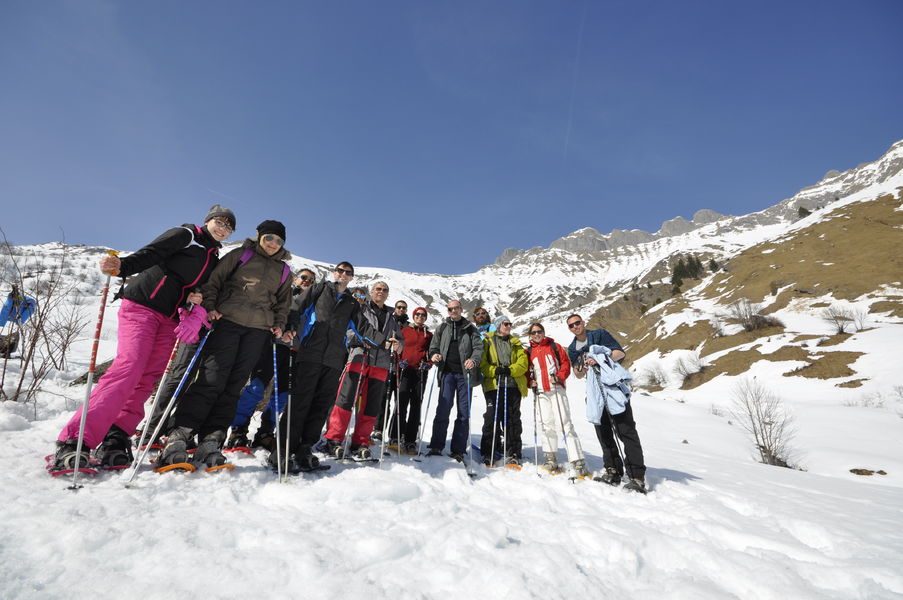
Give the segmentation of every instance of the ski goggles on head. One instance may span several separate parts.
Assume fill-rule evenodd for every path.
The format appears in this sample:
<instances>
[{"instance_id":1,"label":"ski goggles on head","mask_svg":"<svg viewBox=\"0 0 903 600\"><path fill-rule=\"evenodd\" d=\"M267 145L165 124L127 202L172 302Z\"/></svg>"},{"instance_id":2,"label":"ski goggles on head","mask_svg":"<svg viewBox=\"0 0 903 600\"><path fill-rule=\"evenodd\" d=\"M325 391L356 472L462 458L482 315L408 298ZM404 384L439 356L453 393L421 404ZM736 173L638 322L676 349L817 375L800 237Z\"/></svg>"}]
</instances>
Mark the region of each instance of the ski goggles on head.
<instances>
[{"instance_id":1,"label":"ski goggles on head","mask_svg":"<svg viewBox=\"0 0 903 600\"><path fill-rule=\"evenodd\" d=\"M275 234L265 234L261 236L263 241L270 243L274 243L281 247L284 245L285 241L279 236Z\"/></svg>"}]
</instances>

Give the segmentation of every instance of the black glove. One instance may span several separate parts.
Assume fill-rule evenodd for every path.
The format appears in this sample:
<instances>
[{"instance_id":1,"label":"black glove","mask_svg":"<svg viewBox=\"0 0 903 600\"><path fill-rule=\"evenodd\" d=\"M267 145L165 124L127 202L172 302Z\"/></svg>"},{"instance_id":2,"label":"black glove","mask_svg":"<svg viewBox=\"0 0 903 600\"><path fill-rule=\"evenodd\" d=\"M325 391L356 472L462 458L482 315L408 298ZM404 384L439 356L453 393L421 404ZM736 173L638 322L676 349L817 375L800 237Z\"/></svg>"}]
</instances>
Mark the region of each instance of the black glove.
<instances>
[{"instance_id":1,"label":"black glove","mask_svg":"<svg viewBox=\"0 0 903 600\"><path fill-rule=\"evenodd\" d=\"M511 373L510 367L504 367L500 366L496 368L495 373L497 377L510 377Z\"/></svg>"}]
</instances>

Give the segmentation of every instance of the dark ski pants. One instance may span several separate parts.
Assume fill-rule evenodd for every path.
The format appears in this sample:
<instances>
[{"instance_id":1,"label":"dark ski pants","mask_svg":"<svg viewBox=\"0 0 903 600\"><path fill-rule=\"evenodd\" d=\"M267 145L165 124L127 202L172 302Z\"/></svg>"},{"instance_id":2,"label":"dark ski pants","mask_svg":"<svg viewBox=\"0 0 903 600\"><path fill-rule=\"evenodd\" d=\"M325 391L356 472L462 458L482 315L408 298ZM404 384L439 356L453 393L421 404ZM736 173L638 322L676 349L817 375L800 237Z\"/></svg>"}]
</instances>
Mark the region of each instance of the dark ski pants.
<instances>
[{"instance_id":1,"label":"dark ski pants","mask_svg":"<svg viewBox=\"0 0 903 600\"><path fill-rule=\"evenodd\" d=\"M310 453L310 447L319 441L323 427L330 410L334 404L337 391L343 371L318 363L296 361L293 376L292 403L290 430L290 437L286 437L289 423L286 410L280 420L280 433L283 439L288 439L290 454L300 452L303 445L303 453Z\"/></svg>"},{"instance_id":2,"label":"dark ski pants","mask_svg":"<svg viewBox=\"0 0 903 600\"><path fill-rule=\"evenodd\" d=\"M494 449L497 454L501 454L504 447L502 440L503 435L506 440L508 456L520 459L522 455L522 445L521 396L518 387L507 387L500 390L485 391L486 411L483 416L483 423L480 447L481 455L487 459L493 451L493 429L495 429L495 444ZM507 428L505 420L505 409L507 403ZM492 424L496 421L495 428Z\"/></svg>"},{"instance_id":3,"label":"dark ski pants","mask_svg":"<svg viewBox=\"0 0 903 600\"><path fill-rule=\"evenodd\" d=\"M233 431L240 430L246 432L255 411L262 398L262 394L248 393L251 383L241 392L236 413L232 425ZM288 346L281 344L276 344L276 363L278 388L280 393L279 410L283 409L284 397L289 389L289 367L291 350ZM251 381L257 380L265 388L270 382L273 377L274 368L273 344L265 344L259 358L250 375ZM277 409L271 397L262 415L262 419L258 434L273 431L274 415Z\"/></svg>"},{"instance_id":4,"label":"dark ski pants","mask_svg":"<svg viewBox=\"0 0 903 600\"><path fill-rule=\"evenodd\" d=\"M445 373L441 375L440 392L438 400L436 413L433 423L431 440L429 445L431 449L440 451L444 449L449 422L450 413L457 397L457 415L454 423L451 444L451 454L465 454L468 448L470 423L469 418L469 408L470 394L466 375L459 373Z\"/></svg>"},{"instance_id":5,"label":"dark ski pants","mask_svg":"<svg viewBox=\"0 0 903 600\"><path fill-rule=\"evenodd\" d=\"M370 437L379 414L381 414L386 390L388 371L382 368L369 366L361 367L361 363L352 363L341 383L338 399L330 414L326 438L340 443L345 437L354 409L355 413L355 426L352 436L351 442L354 447L369 445Z\"/></svg>"},{"instance_id":6,"label":"dark ski pants","mask_svg":"<svg viewBox=\"0 0 903 600\"><path fill-rule=\"evenodd\" d=\"M396 410L399 396L399 382L395 373L390 372L386 385L388 389L384 405L384 409L387 405L391 406L391 399L394 394L396 401L395 408ZM381 431L385 429L386 410L383 410L378 414L375 429ZM394 420L392 427L388 434L391 437L398 434L394 434L395 429Z\"/></svg>"},{"instance_id":7,"label":"dark ski pants","mask_svg":"<svg viewBox=\"0 0 903 600\"><path fill-rule=\"evenodd\" d=\"M391 428L388 434L390 439L395 439L399 437L398 431L400 430L404 443L415 443L419 432L421 417L421 409L428 370L413 368L406 368L402 372L399 384L396 410L390 423Z\"/></svg>"},{"instance_id":8,"label":"dark ski pants","mask_svg":"<svg viewBox=\"0 0 903 600\"><path fill-rule=\"evenodd\" d=\"M644 478L646 469L640 440L636 427L630 403L628 403L625 411L618 415L611 415L607 410L603 411L602 423L594 426L603 451L603 462L606 467L612 467L620 473L624 473L625 465L621 458L613 432L614 427L621 442L626 460L626 471L629 478Z\"/></svg>"},{"instance_id":9,"label":"dark ski pants","mask_svg":"<svg viewBox=\"0 0 903 600\"><path fill-rule=\"evenodd\" d=\"M215 431L225 431L233 420L240 392L260 354L263 346L273 338L270 330L249 328L221 318L216 324L202 352L196 379L183 394L174 418L176 427L187 427L197 432L201 438Z\"/></svg>"},{"instance_id":10,"label":"dark ski pants","mask_svg":"<svg viewBox=\"0 0 903 600\"><path fill-rule=\"evenodd\" d=\"M143 428L150 436L158 424L167 405L174 395L181 380L184 376L192 358L197 350L199 344L179 344L176 356L173 361L170 374L160 382L162 389L157 407L152 415L147 415ZM181 395L183 395L197 375L198 370L196 361L195 369L186 381L182 388ZM167 424L162 430L164 432L172 428L174 424L173 416L179 400L177 398Z\"/></svg>"}]
</instances>

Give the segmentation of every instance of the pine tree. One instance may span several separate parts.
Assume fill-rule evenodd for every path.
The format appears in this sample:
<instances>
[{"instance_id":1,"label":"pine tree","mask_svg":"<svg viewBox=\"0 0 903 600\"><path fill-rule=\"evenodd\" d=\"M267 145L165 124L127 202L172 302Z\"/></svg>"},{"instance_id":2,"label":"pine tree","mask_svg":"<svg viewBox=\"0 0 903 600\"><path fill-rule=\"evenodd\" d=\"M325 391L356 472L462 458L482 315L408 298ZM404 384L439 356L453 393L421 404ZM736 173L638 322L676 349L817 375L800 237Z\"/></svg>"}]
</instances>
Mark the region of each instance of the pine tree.
<instances>
[{"instance_id":1,"label":"pine tree","mask_svg":"<svg viewBox=\"0 0 903 600\"><path fill-rule=\"evenodd\" d=\"M715 272L719 269L719 265L718 264L715 260L716 259L712 258L709 263L709 267L710 271L714 273Z\"/></svg>"},{"instance_id":2,"label":"pine tree","mask_svg":"<svg viewBox=\"0 0 903 600\"><path fill-rule=\"evenodd\" d=\"M802 206L800 206L798 210L798 217L800 218L804 218L810 215L811 211Z\"/></svg>"}]
</instances>

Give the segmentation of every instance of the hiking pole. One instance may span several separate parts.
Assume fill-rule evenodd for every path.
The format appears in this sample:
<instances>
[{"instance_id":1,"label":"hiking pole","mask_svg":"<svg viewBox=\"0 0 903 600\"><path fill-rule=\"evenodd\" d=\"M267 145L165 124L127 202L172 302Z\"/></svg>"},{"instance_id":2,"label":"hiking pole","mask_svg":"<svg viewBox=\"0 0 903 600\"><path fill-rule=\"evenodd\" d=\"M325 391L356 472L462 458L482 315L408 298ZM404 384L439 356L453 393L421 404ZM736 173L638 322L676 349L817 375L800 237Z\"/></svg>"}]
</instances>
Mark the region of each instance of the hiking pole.
<instances>
[{"instance_id":1,"label":"hiking pole","mask_svg":"<svg viewBox=\"0 0 903 600\"><path fill-rule=\"evenodd\" d=\"M288 481L288 471L290 436L291 411L293 391L294 381L294 375L293 371L294 365L294 350L290 348L289 353L288 380L287 401L285 411L286 418L285 455L286 459L285 464L285 480ZM278 431L278 419L276 419L276 428Z\"/></svg>"},{"instance_id":2,"label":"hiking pole","mask_svg":"<svg viewBox=\"0 0 903 600\"><path fill-rule=\"evenodd\" d=\"M106 305L112 274L108 272L102 290L98 318L96 326L89 366L85 396L81 407L81 411L75 459L76 464L73 474L72 484L67 489L75 491L81 488L77 481L81 466L81 453L83 445L87 414L91 390L93 386L94 376L96 369L96 360L102 328ZM108 249L107 254L113 257L117 256L118 252Z\"/></svg>"},{"instance_id":3,"label":"hiking pole","mask_svg":"<svg viewBox=\"0 0 903 600\"><path fill-rule=\"evenodd\" d=\"M158 385L157 390L154 396L149 414L151 420L157 409L162 392L168 379L172 372L173 363L175 359L180 343L178 339L174 345L162 377ZM149 422L146 418L146 422L142 429L142 433L138 445L139 449L143 447L147 436Z\"/></svg>"},{"instance_id":4,"label":"hiking pole","mask_svg":"<svg viewBox=\"0 0 903 600\"><path fill-rule=\"evenodd\" d=\"M392 387L389 381L395 359L395 355L393 352L390 356L390 364L389 377L387 377L387 386L386 395L384 399L385 404L384 409L384 428L381 432L379 466L381 468L384 457L387 433L391 432L391 423L389 420L389 404L391 400ZM396 411L397 409L397 397L396 399Z\"/></svg>"},{"instance_id":5,"label":"hiking pole","mask_svg":"<svg viewBox=\"0 0 903 600\"><path fill-rule=\"evenodd\" d=\"M533 430L534 438L534 463L537 469L537 475L538 473L538 422L537 418L538 404L538 398L536 388L533 389L534 405L534 426Z\"/></svg>"},{"instance_id":6,"label":"hiking pole","mask_svg":"<svg viewBox=\"0 0 903 600\"><path fill-rule=\"evenodd\" d=\"M469 466L465 469L468 476L472 479L476 478L477 475L473 469L473 449L470 440L470 423L472 404L472 399L471 376L470 371L468 369L466 379L468 391L467 398L468 402L467 411L467 421L468 425L467 436L467 450L469 453Z\"/></svg>"},{"instance_id":7,"label":"hiking pole","mask_svg":"<svg viewBox=\"0 0 903 600\"><path fill-rule=\"evenodd\" d=\"M154 440L158 439L159 435L188 379L194 366L213 330L214 322L211 326L210 330L202 337L177 387L164 410L157 424L151 437ZM150 443L143 450L139 448L139 454L135 459L132 466L130 475L125 484L127 488L134 479L140 466L150 449Z\"/></svg>"},{"instance_id":8,"label":"hiking pole","mask_svg":"<svg viewBox=\"0 0 903 600\"><path fill-rule=\"evenodd\" d=\"M618 458L621 460L622 466L627 472L629 478L633 479L633 469L628 466L625 455L622 450L614 418L608 409L607 405L607 401L601 381L601 371L599 365L594 365L593 369L595 373L597 386L603 399L603 419L608 416L613 439L618 453Z\"/></svg>"},{"instance_id":9,"label":"hiking pole","mask_svg":"<svg viewBox=\"0 0 903 600\"><path fill-rule=\"evenodd\" d=\"M397 456L400 457L402 453L402 432L401 423L403 410L406 412L407 407L402 407L400 391L401 375L400 365L397 359L397 355L392 354L396 364L395 367L395 372L396 376L395 381L396 420L396 431L397 435L396 439L397 443Z\"/></svg>"},{"instance_id":10,"label":"hiking pole","mask_svg":"<svg viewBox=\"0 0 903 600\"><path fill-rule=\"evenodd\" d=\"M505 376L505 385L503 395L504 409L502 434L503 432L503 466L507 466L508 462L508 447L507 443L508 439L508 404L507 400L508 378L509 377Z\"/></svg>"},{"instance_id":11,"label":"hiking pole","mask_svg":"<svg viewBox=\"0 0 903 600\"><path fill-rule=\"evenodd\" d=\"M278 376L277 355L276 342L274 338L272 345L273 371L273 381L274 387L273 396L273 403L274 419L277 423L276 430L277 469L277 476L280 482L282 482L282 447L280 433L281 428L278 426L279 418L279 395ZM289 458L286 455L286 467Z\"/></svg>"},{"instance_id":12,"label":"hiking pole","mask_svg":"<svg viewBox=\"0 0 903 600\"><path fill-rule=\"evenodd\" d=\"M427 393L427 399L425 411L424 411L418 427L418 431L417 454L411 459L416 462L422 462L422 459L418 459L421 455L422 443L423 435L425 431L425 422L427 418L432 394L434 388L439 377L438 369L435 375L433 378Z\"/></svg>"},{"instance_id":13,"label":"hiking pole","mask_svg":"<svg viewBox=\"0 0 903 600\"><path fill-rule=\"evenodd\" d=\"M346 459L349 451L353 430L356 425L357 411L359 407L359 399L361 384L363 380L366 366L368 359L368 354L365 349L362 357L361 368L355 390L355 394L351 406L351 416L345 431L342 449L342 460ZM352 371L349 366L349 373Z\"/></svg>"},{"instance_id":14,"label":"hiking pole","mask_svg":"<svg viewBox=\"0 0 903 600\"><path fill-rule=\"evenodd\" d=\"M497 380L497 386L494 410L492 434L491 453L489 458L490 462L489 466L492 468L495 462L495 448L497 436L498 410L498 394L501 389L501 376Z\"/></svg>"}]
</instances>

